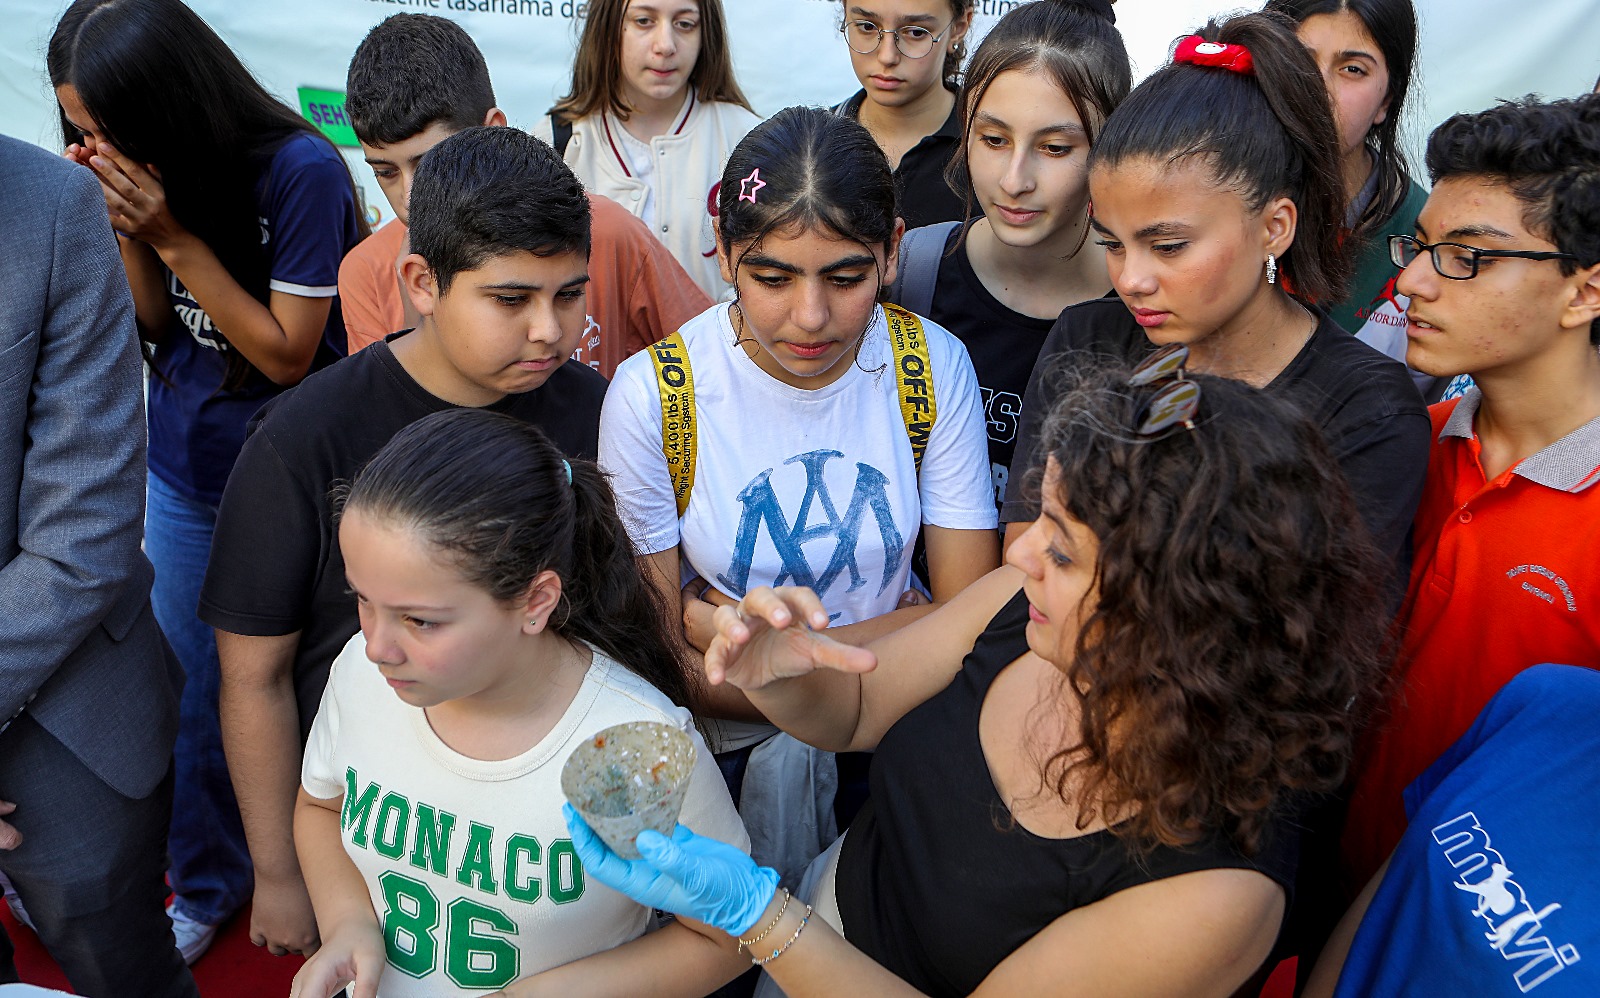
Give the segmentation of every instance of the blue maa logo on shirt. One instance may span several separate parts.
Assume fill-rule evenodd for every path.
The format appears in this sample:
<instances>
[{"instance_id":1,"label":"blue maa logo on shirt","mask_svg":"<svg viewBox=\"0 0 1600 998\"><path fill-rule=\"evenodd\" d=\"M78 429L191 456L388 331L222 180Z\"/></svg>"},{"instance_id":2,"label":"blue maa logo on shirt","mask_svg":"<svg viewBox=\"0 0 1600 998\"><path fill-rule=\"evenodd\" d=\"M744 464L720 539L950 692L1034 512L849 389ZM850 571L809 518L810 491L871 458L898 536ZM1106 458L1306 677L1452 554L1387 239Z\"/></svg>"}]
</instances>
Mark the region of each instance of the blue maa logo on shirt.
<instances>
[{"instance_id":1,"label":"blue maa logo on shirt","mask_svg":"<svg viewBox=\"0 0 1600 998\"><path fill-rule=\"evenodd\" d=\"M896 578L904 556L904 538L895 523L887 490L889 479L880 470L858 461L856 480L844 516L839 516L824 475L827 462L845 455L835 450L816 450L793 456L783 463L803 465L806 476L806 489L793 525L788 520L771 482L772 468L764 470L741 490L737 497L743 508L729 566L716 580L732 594L741 597L747 592L756 544L764 524L783 566L771 585L805 585L822 595L847 570L851 579L847 591L855 591L867 582L857 566L856 551L865 519L870 511L883 542L884 564L878 594L882 594ZM830 538L835 541L830 559L820 575L814 571L803 549L804 544ZM811 524L814 503L826 520Z\"/></svg>"}]
</instances>

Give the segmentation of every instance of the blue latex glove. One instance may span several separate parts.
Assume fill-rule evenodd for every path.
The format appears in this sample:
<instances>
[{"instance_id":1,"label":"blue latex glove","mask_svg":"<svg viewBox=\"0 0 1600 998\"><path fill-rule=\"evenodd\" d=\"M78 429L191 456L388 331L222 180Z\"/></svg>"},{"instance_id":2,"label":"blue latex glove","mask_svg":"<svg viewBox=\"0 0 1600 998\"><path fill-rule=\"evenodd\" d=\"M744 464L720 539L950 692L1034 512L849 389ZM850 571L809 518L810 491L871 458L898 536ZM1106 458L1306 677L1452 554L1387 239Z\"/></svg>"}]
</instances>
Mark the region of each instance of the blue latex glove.
<instances>
[{"instance_id":1,"label":"blue latex glove","mask_svg":"<svg viewBox=\"0 0 1600 998\"><path fill-rule=\"evenodd\" d=\"M563 813L584 873L641 904L699 920L733 936L741 936L755 925L774 898L780 877L775 870L758 866L750 857L732 846L698 835L679 823L670 839L653 830L643 831L634 842L643 859L626 861L611 850L569 804L563 804Z\"/></svg>"}]
</instances>

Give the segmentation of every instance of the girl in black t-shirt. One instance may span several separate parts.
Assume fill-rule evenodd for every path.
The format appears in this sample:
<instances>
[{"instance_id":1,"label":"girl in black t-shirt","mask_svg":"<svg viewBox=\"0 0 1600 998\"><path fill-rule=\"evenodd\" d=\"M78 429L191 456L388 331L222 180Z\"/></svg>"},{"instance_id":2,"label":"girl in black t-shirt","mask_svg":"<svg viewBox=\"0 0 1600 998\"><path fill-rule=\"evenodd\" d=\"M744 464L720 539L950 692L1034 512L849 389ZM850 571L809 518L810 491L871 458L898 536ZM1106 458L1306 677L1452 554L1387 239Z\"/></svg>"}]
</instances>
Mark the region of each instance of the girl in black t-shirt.
<instances>
[{"instance_id":1,"label":"girl in black t-shirt","mask_svg":"<svg viewBox=\"0 0 1600 998\"><path fill-rule=\"evenodd\" d=\"M705 659L708 679L740 686L768 716L798 737L827 748L876 748L871 799L844 839L835 863L793 900L747 857L678 826L671 840L649 831L637 838L643 860L621 861L569 810L567 821L586 874L648 904L684 913L738 938L788 995L1229 995L1262 976L1293 888L1299 795L1336 788L1349 761L1356 727L1383 665L1384 629L1374 551L1354 519L1351 496L1311 421L1292 404L1229 379L1185 373L1177 347L1135 373L1089 371L1070 389L1049 421L1043 515L1012 548L1009 563L940 610L861 649L826 637L826 609L809 589L761 590L718 612L719 633Z\"/></svg>"},{"instance_id":2,"label":"girl in black t-shirt","mask_svg":"<svg viewBox=\"0 0 1600 998\"><path fill-rule=\"evenodd\" d=\"M1177 342L1190 348L1193 369L1238 379L1293 399L1321 425L1335 460L1351 482L1363 519L1395 566L1390 577L1404 580L1409 553L1408 533L1425 474L1431 424L1403 366L1348 335L1317 306L1343 299L1348 277L1347 247L1341 234L1345 203L1335 123L1322 77L1287 19L1275 14L1250 14L1211 24L1177 43L1174 61L1141 83L1107 120L1090 155L1091 225L1100 238L1116 298L1081 303L1064 311L1046 343L1024 407L1008 494L1000 516L1013 539L1037 513L1019 490L1019 478L1033 465L1039 422L1029 411L1047 411L1052 391L1042 372L1056 356L1088 352L1134 361L1157 346Z\"/></svg>"},{"instance_id":3,"label":"girl in black t-shirt","mask_svg":"<svg viewBox=\"0 0 1600 998\"><path fill-rule=\"evenodd\" d=\"M997 504L1003 499L1026 386L1050 325L1066 306L1103 295L1111 288L1101 248L1088 243L1088 154L1100 127L1132 86L1127 53L1107 6L1075 0L1048 0L1014 9L992 29L973 57L959 101L960 148L950 167L953 188L968 191L968 215L974 205L981 214L964 225L948 221L907 233L890 299L945 326L966 344L976 370L986 410L990 462Z\"/></svg>"}]
</instances>

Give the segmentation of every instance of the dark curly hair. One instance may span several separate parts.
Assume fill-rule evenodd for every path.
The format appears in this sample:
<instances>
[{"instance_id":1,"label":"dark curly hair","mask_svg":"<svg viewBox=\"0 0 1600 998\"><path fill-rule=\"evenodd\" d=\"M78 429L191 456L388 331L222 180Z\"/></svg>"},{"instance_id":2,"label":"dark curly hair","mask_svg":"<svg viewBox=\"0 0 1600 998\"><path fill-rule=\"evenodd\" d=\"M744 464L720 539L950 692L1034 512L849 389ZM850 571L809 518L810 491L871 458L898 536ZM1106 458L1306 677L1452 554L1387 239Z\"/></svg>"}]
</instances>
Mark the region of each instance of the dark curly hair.
<instances>
[{"instance_id":1,"label":"dark curly hair","mask_svg":"<svg viewBox=\"0 0 1600 998\"><path fill-rule=\"evenodd\" d=\"M1545 103L1532 96L1499 104L1484 111L1454 115L1436 128L1427 143L1426 164L1434 185L1449 177L1470 176L1502 181L1523 208L1522 219L1527 228L1578 259L1558 261L1562 273L1567 276L1600 263L1600 93ZM1600 319L1591 324L1590 341L1600 345Z\"/></svg>"},{"instance_id":2,"label":"dark curly hair","mask_svg":"<svg viewBox=\"0 0 1600 998\"><path fill-rule=\"evenodd\" d=\"M1064 510L1098 537L1097 604L1085 618L1073 647L1055 653L1080 704L1080 745L1054 753L1044 767L1044 783L1065 799L1094 802L1079 815L1081 828L1097 813L1138 847L1191 844L1214 832L1224 835L1247 855L1261 849L1271 820L1291 813L1310 795L1336 790L1344 779L1361 723L1390 661L1382 560L1366 534L1350 491L1317 426L1291 404L1234 380L1189 374L1203 389L1196 427L1161 439L1140 439L1131 430L1158 387L1129 388L1125 374L1074 358L1076 370L1062 369L1065 391L1049 417L1043 438Z\"/></svg>"}]
</instances>

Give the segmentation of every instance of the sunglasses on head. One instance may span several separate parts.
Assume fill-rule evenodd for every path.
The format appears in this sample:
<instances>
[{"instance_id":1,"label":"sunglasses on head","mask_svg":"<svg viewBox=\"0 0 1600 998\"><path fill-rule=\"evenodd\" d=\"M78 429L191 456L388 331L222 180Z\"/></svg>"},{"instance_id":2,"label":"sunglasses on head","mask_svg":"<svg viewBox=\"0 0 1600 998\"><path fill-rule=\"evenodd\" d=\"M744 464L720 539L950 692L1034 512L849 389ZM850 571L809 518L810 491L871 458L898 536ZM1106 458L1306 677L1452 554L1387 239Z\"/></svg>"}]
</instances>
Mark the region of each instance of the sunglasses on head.
<instances>
[{"instance_id":1,"label":"sunglasses on head","mask_svg":"<svg viewBox=\"0 0 1600 998\"><path fill-rule=\"evenodd\" d=\"M1189 349L1181 344L1170 344L1161 348L1141 362L1128 377L1128 384L1135 388L1171 382L1158 390L1142 408L1134 432L1142 438L1161 439L1181 429L1194 430L1201 392L1200 385L1186 378L1185 364L1189 356Z\"/></svg>"}]
</instances>

